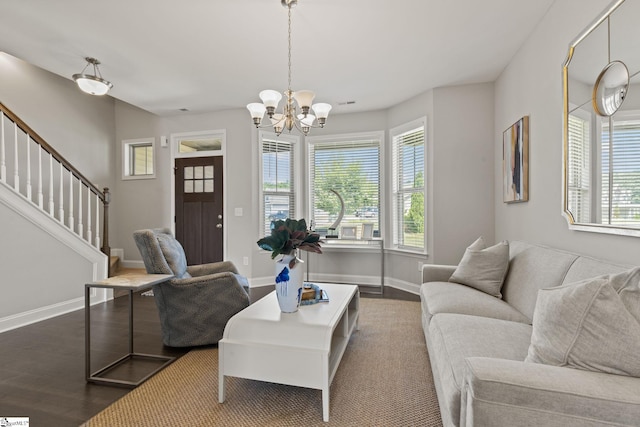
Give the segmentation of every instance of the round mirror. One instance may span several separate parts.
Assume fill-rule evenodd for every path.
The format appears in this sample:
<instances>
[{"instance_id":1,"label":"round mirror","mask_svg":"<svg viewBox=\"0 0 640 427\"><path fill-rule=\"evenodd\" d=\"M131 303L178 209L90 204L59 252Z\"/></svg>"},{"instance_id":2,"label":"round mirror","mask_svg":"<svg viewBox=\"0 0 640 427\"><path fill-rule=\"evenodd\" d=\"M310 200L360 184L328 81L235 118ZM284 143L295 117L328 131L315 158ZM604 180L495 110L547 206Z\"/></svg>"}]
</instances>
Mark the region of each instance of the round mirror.
<instances>
[{"instance_id":1,"label":"round mirror","mask_svg":"<svg viewBox=\"0 0 640 427\"><path fill-rule=\"evenodd\" d=\"M625 64L620 61L611 61L600 73L595 83L593 91L593 105L597 114L607 117L613 115L621 106L626 96L629 84L629 72Z\"/></svg>"}]
</instances>

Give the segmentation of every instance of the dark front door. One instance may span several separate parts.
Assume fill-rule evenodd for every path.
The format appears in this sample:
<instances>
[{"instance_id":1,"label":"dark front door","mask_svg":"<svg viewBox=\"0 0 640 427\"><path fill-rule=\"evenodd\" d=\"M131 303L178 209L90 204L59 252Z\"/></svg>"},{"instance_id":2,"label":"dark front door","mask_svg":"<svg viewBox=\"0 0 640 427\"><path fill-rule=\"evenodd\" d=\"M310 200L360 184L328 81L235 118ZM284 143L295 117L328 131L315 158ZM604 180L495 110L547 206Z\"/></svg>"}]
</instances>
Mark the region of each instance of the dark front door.
<instances>
[{"instance_id":1,"label":"dark front door","mask_svg":"<svg viewBox=\"0 0 640 427\"><path fill-rule=\"evenodd\" d=\"M186 255L188 265L204 264L223 260L223 159L220 155L215 157L179 158L175 160L175 186L176 238L183 245Z\"/></svg>"}]
</instances>

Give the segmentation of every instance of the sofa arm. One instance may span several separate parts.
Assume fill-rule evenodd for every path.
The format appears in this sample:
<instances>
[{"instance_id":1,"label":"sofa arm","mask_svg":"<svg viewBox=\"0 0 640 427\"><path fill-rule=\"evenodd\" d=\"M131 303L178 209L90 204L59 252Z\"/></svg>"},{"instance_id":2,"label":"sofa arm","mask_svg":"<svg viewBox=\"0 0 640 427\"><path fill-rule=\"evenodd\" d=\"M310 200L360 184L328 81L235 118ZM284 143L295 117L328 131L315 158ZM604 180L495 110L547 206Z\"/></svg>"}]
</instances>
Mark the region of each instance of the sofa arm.
<instances>
[{"instance_id":1,"label":"sofa arm","mask_svg":"<svg viewBox=\"0 0 640 427\"><path fill-rule=\"evenodd\" d=\"M533 363L490 358L466 358L466 373L463 381L461 409L461 426L496 426L537 425L565 427L569 426L622 425L638 425L640 418L640 378L629 377Z\"/></svg>"},{"instance_id":2,"label":"sofa arm","mask_svg":"<svg viewBox=\"0 0 640 427\"><path fill-rule=\"evenodd\" d=\"M457 266L453 265L424 264L422 271L422 283L433 282L447 282L455 270Z\"/></svg>"},{"instance_id":3,"label":"sofa arm","mask_svg":"<svg viewBox=\"0 0 640 427\"><path fill-rule=\"evenodd\" d=\"M208 275L216 273L229 272L234 273L238 273L237 269L233 263L229 261L218 262L199 265L187 266L187 272L191 275L195 277Z\"/></svg>"}]
</instances>

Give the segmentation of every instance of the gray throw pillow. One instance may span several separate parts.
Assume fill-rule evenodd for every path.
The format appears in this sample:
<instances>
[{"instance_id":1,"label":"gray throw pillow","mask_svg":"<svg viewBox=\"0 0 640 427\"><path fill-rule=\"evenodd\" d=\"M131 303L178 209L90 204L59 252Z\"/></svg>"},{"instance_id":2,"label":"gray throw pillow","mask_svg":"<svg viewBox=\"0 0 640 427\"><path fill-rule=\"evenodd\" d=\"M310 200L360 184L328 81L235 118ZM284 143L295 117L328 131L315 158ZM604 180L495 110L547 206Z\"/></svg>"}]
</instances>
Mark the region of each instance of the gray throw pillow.
<instances>
[{"instance_id":1,"label":"gray throw pillow","mask_svg":"<svg viewBox=\"0 0 640 427\"><path fill-rule=\"evenodd\" d=\"M533 329L531 342L525 362L529 362L571 367L585 370L640 377L640 321L627 308L624 298L628 304L637 306L640 302L639 276L640 269L635 269L628 272L607 276L602 276L555 288L543 289L539 291L533 318ZM613 286L623 286L617 289Z\"/></svg>"},{"instance_id":2,"label":"gray throw pillow","mask_svg":"<svg viewBox=\"0 0 640 427\"><path fill-rule=\"evenodd\" d=\"M459 264L449 280L449 281L469 286L498 298L502 298L501 289L508 269L509 261L509 243L504 241L486 249L483 238L479 237L474 243L467 248Z\"/></svg>"},{"instance_id":3,"label":"gray throw pillow","mask_svg":"<svg viewBox=\"0 0 640 427\"><path fill-rule=\"evenodd\" d=\"M161 250L171 270L176 278L186 278L191 277L187 272L187 260L183 249L181 245L173 236L166 234L157 234L157 239Z\"/></svg>"}]
</instances>

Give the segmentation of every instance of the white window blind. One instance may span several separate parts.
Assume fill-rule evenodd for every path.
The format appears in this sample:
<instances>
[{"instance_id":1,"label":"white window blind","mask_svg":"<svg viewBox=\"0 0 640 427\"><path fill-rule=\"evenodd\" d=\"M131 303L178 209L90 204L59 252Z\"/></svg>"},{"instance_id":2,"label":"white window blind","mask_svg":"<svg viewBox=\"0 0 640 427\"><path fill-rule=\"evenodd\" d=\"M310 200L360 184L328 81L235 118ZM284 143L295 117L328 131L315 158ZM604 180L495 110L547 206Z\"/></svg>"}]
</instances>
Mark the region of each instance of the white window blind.
<instances>
[{"instance_id":1,"label":"white window blind","mask_svg":"<svg viewBox=\"0 0 640 427\"><path fill-rule=\"evenodd\" d=\"M629 225L636 226L640 225L640 118L627 119L623 117L619 119L615 117L611 118L613 139L610 138L610 123L603 123L601 152L602 160L602 223L621 226ZM640 117L640 113L634 116Z\"/></svg>"},{"instance_id":2,"label":"white window blind","mask_svg":"<svg viewBox=\"0 0 640 427\"><path fill-rule=\"evenodd\" d=\"M338 192L345 202L345 214L339 226L356 226L356 237L362 237L362 227L364 223L372 223L374 236L380 236L380 173L382 136L374 136L368 135L314 139L309 137L309 176L311 219L316 230L322 234L333 224L340 212L340 200L331 190Z\"/></svg>"},{"instance_id":3,"label":"white window blind","mask_svg":"<svg viewBox=\"0 0 640 427\"><path fill-rule=\"evenodd\" d=\"M152 175L154 170L153 157L153 145L150 143L145 143L141 144L132 144L130 147L131 153L130 157L131 163L130 170L132 171L132 175Z\"/></svg>"},{"instance_id":4,"label":"white window blind","mask_svg":"<svg viewBox=\"0 0 640 427\"><path fill-rule=\"evenodd\" d=\"M261 155L262 161L262 195L263 203L262 228L265 235L269 235L272 221L283 220L290 217L294 219L296 214L295 185L294 179L295 163L295 143L274 138L262 137L261 142L262 151Z\"/></svg>"},{"instance_id":5,"label":"white window blind","mask_svg":"<svg viewBox=\"0 0 640 427\"><path fill-rule=\"evenodd\" d=\"M393 151L393 210L392 214L393 228L393 245L399 248L420 249L425 249L425 128L423 120L420 126L404 131L400 128L391 131Z\"/></svg>"},{"instance_id":6,"label":"white window blind","mask_svg":"<svg viewBox=\"0 0 640 427\"><path fill-rule=\"evenodd\" d=\"M590 140L590 121L577 115L571 114L569 118L568 136L569 140L568 148L568 204L575 221L581 223L587 223L592 222L590 206L591 169L590 158L591 145Z\"/></svg>"}]
</instances>

